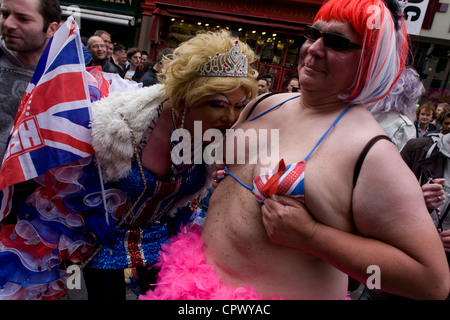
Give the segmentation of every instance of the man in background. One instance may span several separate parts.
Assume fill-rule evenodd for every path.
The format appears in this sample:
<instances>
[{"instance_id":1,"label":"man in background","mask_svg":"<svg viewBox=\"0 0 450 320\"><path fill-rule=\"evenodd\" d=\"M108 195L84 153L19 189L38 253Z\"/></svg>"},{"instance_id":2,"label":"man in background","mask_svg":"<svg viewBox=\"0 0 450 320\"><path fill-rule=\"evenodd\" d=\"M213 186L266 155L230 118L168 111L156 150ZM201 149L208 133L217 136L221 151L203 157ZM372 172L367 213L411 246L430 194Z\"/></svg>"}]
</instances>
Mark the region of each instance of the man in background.
<instances>
[{"instance_id":1,"label":"man in background","mask_svg":"<svg viewBox=\"0 0 450 320\"><path fill-rule=\"evenodd\" d=\"M96 36L94 35L89 38L87 47L93 58L86 64L87 67L92 66L101 66L103 72L112 73L116 73L122 76L122 72L118 66L111 62L107 58L107 53L108 47L100 36Z\"/></svg>"},{"instance_id":2,"label":"man in background","mask_svg":"<svg viewBox=\"0 0 450 320\"><path fill-rule=\"evenodd\" d=\"M47 44L58 28L61 18L61 9L58 0L2 0L1 5L0 27L1 31L0 44L0 160L3 159L7 143L14 120L23 95L32 77L39 59Z\"/></svg>"},{"instance_id":3,"label":"man in background","mask_svg":"<svg viewBox=\"0 0 450 320\"><path fill-rule=\"evenodd\" d=\"M268 92L274 92L273 87L274 82L273 80L273 76L271 74L267 73L262 75L261 74L260 79L266 79L268 83Z\"/></svg>"},{"instance_id":4,"label":"man in background","mask_svg":"<svg viewBox=\"0 0 450 320\"><path fill-rule=\"evenodd\" d=\"M115 43L111 60L121 71L121 77L123 77L124 76L125 68L122 62L121 61L124 55L125 57L126 55L126 47L123 45L119 43Z\"/></svg>"},{"instance_id":5,"label":"man in background","mask_svg":"<svg viewBox=\"0 0 450 320\"><path fill-rule=\"evenodd\" d=\"M144 87L153 85L159 83L159 81L157 77L158 73L160 73L163 67L163 57L173 52L173 49L168 48L164 48L158 55L155 63L153 67L149 67L148 71L144 74L140 80L140 82L142 82Z\"/></svg>"},{"instance_id":6,"label":"man in background","mask_svg":"<svg viewBox=\"0 0 450 320\"><path fill-rule=\"evenodd\" d=\"M97 30L94 34L95 36L99 36L103 39L107 49L106 58L109 61L111 61L111 57L113 53L113 46L110 33L104 30Z\"/></svg>"},{"instance_id":7,"label":"man in background","mask_svg":"<svg viewBox=\"0 0 450 320\"><path fill-rule=\"evenodd\" d=\"M143 50L142 52L141 50L141 59L140 68L142 71L144 67L144 63L149 59L149 55L147 51Z\"/></svg>"},{"instance_id":8,"label":"man in background","mask_svg":"<svg viewBox=\"0 0 450 320\"><path fill-rule=\"evenodd\" d=\"M426 102L420 106L417 110L417 119L415 122L417 138L423 137L432 132L437 132L437 127L430 122L436 117L436 108L432 102Z\"/></svg>"},{"instance_id":9,"label":"man in background","mask_svg":"<svg viewBox=\"0 0 450 320\"><path fill-rule=\"evenodd\" d=\"M299 80L296 78L292 78L289 83L287 87L287 92L300 92Z\"/></svg>"},{"instance_id":10,"label":"man in background","mask_svg":"<svg viewBox=\"0 0 450 320\"><path fill-rule=\"evenodd\" d=\"M270 85L267 79L265 78L260 78L258 81L258 96L269 92L269 87Z\"/></svg>"}]
</instances>

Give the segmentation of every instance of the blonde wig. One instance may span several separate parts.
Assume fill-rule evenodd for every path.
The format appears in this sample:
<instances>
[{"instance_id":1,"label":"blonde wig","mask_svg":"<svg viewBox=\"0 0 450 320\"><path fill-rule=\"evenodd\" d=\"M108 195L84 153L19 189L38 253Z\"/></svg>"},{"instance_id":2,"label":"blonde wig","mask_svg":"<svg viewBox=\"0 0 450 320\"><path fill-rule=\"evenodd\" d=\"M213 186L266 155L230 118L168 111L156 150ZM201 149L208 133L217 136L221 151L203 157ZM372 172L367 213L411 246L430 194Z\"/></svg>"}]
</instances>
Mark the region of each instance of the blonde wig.
<instances>
[{"instance_id":1,"label":"blonde wig","mask_svg":"<svg viewBox=\"0 0 450 320\"><path fill-rule=\"evenodd\" d=\"M203 32L199 33L193 38L183 43L175 49L172 55L165 56L163 60L163 70L159 77L160 81L165 85L164 93L164 97L170 99L173 108L178 115L182 114L184 109L188 109L194 107L200 103L217 94L229 92L242 87L248 100L255 97L257 93L257 84L256 80L258 73L250 65L255 59L254 53L247 44L238 41L239 47L242 52L248 59L248 66L247 77L209 77L200 75L200 68L212 57L219 53L226 53L235 45L238 38L232 37L229 31L224 30L220 30L216 32Z\"/></svg>"}]
</instances>

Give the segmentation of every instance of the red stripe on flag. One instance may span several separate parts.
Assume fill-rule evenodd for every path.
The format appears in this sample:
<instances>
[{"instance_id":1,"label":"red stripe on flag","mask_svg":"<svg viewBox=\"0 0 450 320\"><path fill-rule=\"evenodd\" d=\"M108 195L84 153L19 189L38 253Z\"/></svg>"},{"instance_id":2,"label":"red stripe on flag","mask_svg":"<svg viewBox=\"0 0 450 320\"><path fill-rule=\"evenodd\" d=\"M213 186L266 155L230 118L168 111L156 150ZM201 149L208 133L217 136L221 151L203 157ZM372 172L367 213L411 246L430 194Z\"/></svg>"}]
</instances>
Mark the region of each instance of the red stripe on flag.
<instances>
[{"instance_id":1,"label":"red stripe on flag","mask_svg":"<svg viewBox=\"0 0 450 320\"><path fill-rule=\"evenodd\" d=\"M89 98L86 93L81 72L71 72L56 75L52 80L38 85L33 92L33 97L45 97L44 102L46 106L44 111L48 110L51 107L58 104L73 101L83 100Z\"/></svg>"},{"instance_id":2,"label":"red stripe on flag","mask_svg":"<svg viewBox=\"0 0 450 320\"><path fill-rule=\"evenodd\" d=\"M12 201L13 192L13 188L14 187L10 186L2 190L3 196L2 201L0 204L0 221L1 221L10 213Z\"/></svg>"},{"instance_id":3,"label":"red stripe on flag","mask_svg":"<svg viewBox=\"0 0 450 320\"><path fill-rule=\"evenodd\" d=\"M20 162L18 157L13 157L8 160L8 165L3 164L1 168L0 175L0 190L4 189L6 187L25 180L25 176L24 176Z\"/></svg>"},{"instance_id":4,"label":"red stripe on flag","mask_svg":"<svg viewBox=\"0 0 450 320\"><path fill-rule=\"evenodd\" d=\"M79 72L71 72L67 73L55 75L52 79L44 83L37 85L32 92L32 96L30 99L29 103L31 107L28 111L31 115L36 115L46 111L55 105L68 102L89 99L89 96L87 96L83 82L82 74Z\"/></svg>"},{"instance_id":5,"label":"red stripe on flag","mask_svg":"<svg viewBox=\"0 0 450 320\"><path fill-rule=\"evenodd\" d=\"M70 135L60 132L40 128L40 132L45 140L55 141L56 142L65 144L84 152L91 154L95 154L91 144L76 139Z\"/></svg>"}]
</instances>

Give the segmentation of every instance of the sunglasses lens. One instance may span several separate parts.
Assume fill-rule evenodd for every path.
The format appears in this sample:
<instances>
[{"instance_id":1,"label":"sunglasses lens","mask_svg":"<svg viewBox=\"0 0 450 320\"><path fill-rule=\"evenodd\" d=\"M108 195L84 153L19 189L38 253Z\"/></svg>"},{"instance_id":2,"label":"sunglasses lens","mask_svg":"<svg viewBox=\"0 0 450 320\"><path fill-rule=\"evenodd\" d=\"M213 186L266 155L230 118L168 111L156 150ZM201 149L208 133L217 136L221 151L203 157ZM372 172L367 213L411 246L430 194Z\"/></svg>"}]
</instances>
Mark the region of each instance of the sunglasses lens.
<instances>
[{"instance_id":1,"label":"sunglasses lens","mask_svg":"<svg viewBox=\"0 0 450 320\"><path fill-rule=\"evenodd\" d=\"M342 36L334 34L326 33L324 35L323 33L324 42L325 46L326 46L336 51L344 51L348 49L349 48L350 40Z\"/></svg>"},{"instance_id":2,"label":"sunglasses lens","mask_svg":"<svg viewBox=\"0 0 450 320\"><path fill-rule=\"evenodd\" d=\"M313 42L319 39L322 35L320 30L315 28L311 26L306 26L304 32L305 38Z\"/></svg>"},{"instance_id":3,"label":"sunglasses lens","mask_svg":"<svg viewBox=\"0 0 450 320\"><path fill-rule=\"evenodd\" d=\"M307 40L314 42L323 36L323 41L325 46L333 50L338 51L344 51L350 48L350 47L355 48L361 48L361 46L356 44L351 43L351 41L347 38L338 34L330 33L326 33L328 32L323 33L318 29L312 26L306 26L304 30L304 35Z\"/></svg>"}]
</instances>

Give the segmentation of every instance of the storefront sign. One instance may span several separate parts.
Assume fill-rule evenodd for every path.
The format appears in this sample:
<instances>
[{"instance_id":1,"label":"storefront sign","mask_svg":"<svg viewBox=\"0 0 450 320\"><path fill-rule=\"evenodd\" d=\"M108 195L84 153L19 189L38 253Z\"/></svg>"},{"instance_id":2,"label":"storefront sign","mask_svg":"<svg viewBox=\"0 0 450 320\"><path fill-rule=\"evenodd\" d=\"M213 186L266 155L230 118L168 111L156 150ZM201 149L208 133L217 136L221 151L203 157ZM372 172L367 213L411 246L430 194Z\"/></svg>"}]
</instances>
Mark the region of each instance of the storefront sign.
<instances>
[{"instance_id":1,"label":"storefront sign","mask_svg":"<svg viewBox=\"0 0 450 320\"><path fill-rule=\"evenodd\" d=\"M321 5L314 5L307 3L300 3L294 6L293 5L287 6L276 2L262 1L223 0L162 0L160 1L155 1L155 3L191 8L216 12L222 12L251 17L264 18L300 23L312 23L314 17Z\"/></svg>"},{"instance_id":2,"label":"storefront sign","mask_svg":"<svg viewBox=\"0 0 450 320\"><path fill-rule=\"evenodd\" d=\"M140 7L140 0L72 0L70 1L60 1L60 4L68 6L75 5L87 9L121 14L130 15L135 15Z\"/></svg>"},{"instance_id":3,"label":"storefront sign","mask_svg":"<svg viewBox=\"0 0 450 320\"><path fill-rule=\"evenodd\" d=\"M428 6L429 0L398 0L404 7L403 11L407 22L407 33L411 35L418 35L420 32L427 8Z\"/></svg>"}]
</instances>

